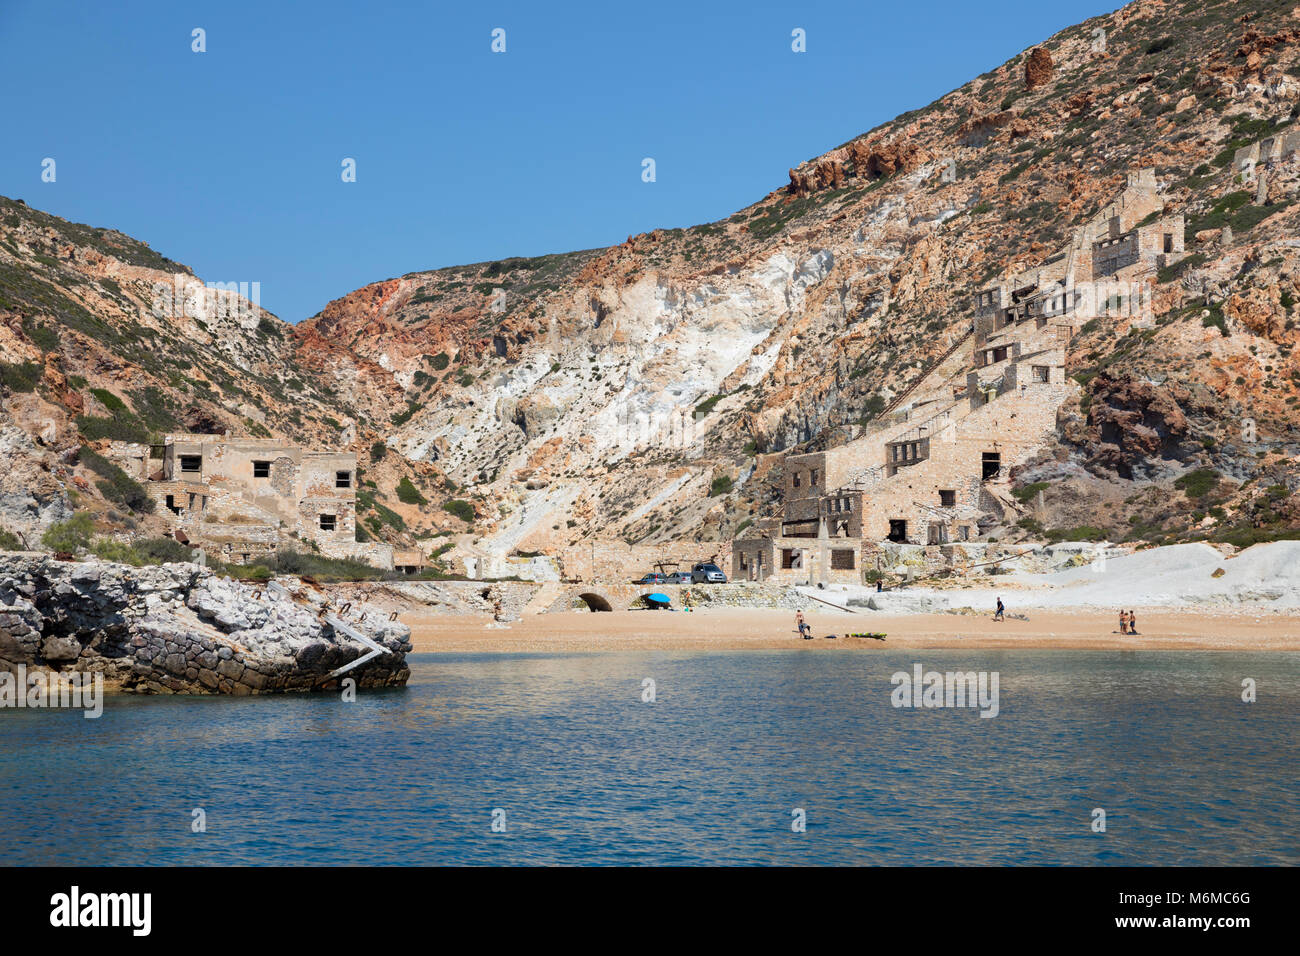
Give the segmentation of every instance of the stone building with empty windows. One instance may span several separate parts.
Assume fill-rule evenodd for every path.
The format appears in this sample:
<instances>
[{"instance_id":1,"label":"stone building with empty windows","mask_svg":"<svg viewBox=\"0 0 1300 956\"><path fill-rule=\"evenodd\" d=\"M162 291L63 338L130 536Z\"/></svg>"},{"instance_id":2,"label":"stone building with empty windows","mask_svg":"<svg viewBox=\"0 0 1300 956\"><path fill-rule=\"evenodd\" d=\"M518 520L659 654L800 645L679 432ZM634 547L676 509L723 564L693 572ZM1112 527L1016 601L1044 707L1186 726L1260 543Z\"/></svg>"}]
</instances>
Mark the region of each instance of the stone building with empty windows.
<instances>
[{"instance_id":1,"label":"stone building with empty windows","mask_svg":"<svg viewBox=\"0 0 1300 956\"><path fill-rule=\"evenodd\" d=\"M785 456L783 505L776 515L759 521L732 545L732 579L794 583L861 583L880 562L885 543L938 548L978 541L995 527L1018 520L1023 504L1011 493L1010 472L1053 441L1057 410L1075 388L1065 375L1066 352L1081 324L1106 314L1142 323L1149 309L1147 289L1154 271L1183 256L1183 216L1166 214L1151 170L1130 175L1124 192L1079 229L1063 252L973 294L969 325L953 337L939 357L888 404L870 432L834 449Z\"/></svg>"},{"instance_id":2,"label":"stone building with empty windows","mask_svg":"<svg viewBox=\"0 0 1300 956\"><path fill-rule=\"evenodd\" d=\"M392 569L394 552L389 544L355 541L357 459L351 452L309 450L277 440L202 434L167 434L159 446L116 444L110 454L127 473L141 482L177 538L223 560L241 563L281 547L313 547L326 556L357 559Z\"/></svg>"}]
</instances>

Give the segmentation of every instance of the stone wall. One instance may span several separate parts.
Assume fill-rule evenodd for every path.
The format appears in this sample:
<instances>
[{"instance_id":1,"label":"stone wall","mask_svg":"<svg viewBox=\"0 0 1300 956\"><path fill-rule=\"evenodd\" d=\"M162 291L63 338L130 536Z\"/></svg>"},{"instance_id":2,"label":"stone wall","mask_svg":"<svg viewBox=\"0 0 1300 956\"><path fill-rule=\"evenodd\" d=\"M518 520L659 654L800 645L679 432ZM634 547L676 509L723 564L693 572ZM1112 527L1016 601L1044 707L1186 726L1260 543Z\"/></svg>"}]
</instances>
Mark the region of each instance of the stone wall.
<instances>
[{"instance_id":1,"label":"stone wall","mask_svg":"<svg viewBox=\"0 0 1300 956\"><path fill-rule=\"evenodd\" d=\"M730 582L723 584L637 586L628 584L606 585L571 585L564 588L545 610L550 613L587 609L595 612L620 611L639 606L641 597L650 592L662 593L670 598L671 606L680 611L687 606L697 609L709 607L802 607L798 594L784 583L768 584Z\"/></svg>"},{"instance_id":2,"label":"stone wall","mask_svg":"<svg viewBox=\"0 0 1300 956\"><path fill-rule=\"evenodd\" d=\"M352 540L341 540L333 539L320 542L320 553L327 557L359 561L384 570L393 570L396 564L394 546L384 542L359 542Z\"/></svg>"},{"instance_id":3,"label":"stone wall","mask_svg":"<svg viewBox=\"0 0 1300 956\"><path fill-rule=\"evenodd\" d=\"M725 571L731 548L731 540L696 542L669 542L653 545L629 545L620 541L594 540L565 549L560 557L564 580L606 583L629 583L656 569L655 562L677 563L677 570L689 572L695 563L712 560Z\"/></svg>"}]
</instances>

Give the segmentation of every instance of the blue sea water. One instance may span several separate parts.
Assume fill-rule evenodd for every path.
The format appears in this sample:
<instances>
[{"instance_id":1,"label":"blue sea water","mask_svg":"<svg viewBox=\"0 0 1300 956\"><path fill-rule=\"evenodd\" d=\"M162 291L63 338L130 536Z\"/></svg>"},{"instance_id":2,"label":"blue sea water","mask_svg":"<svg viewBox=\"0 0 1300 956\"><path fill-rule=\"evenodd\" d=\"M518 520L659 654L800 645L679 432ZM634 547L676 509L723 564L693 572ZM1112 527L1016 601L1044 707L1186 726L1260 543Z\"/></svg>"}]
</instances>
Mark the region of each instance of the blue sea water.
<instances>
[{"instance_id":1,"label":"blue sea water","mask_svg":"<svg viewBox=\"0 0 1300 956\"><path fill-rule=\"evenodd\" d=\"M790 652L415 655L407 689L362 693L350 704L333 695L250 698L111 698L97 721L69 711L0 710L0 853L5 864L944 864L1299 864L1300 656L1282 654L1010 651ZM890 674L919 664L938 671L996 671L1001 713L989 720L973 709L904 709L892 707ZM1258 702L1241 702L1242 679L1257 681ZM1106 832L1092 832L1094 807L1106 811ZM656 702L642 702L643 679L655 680ZM205 811L206 832L192 832L195 808ZM806 832L792 831L795 808L805 811ZM493 810L504 811L504 833L492 830Z\"/></svg>"}]
</instances>

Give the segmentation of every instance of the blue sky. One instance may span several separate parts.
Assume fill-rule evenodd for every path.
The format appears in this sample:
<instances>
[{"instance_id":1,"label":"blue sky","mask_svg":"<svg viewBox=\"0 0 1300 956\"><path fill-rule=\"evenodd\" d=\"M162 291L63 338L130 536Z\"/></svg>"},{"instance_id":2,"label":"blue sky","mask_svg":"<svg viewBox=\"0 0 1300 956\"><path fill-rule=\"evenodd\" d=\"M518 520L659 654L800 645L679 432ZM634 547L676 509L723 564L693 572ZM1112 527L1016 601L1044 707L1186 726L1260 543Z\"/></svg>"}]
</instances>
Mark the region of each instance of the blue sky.
<instances>
[{"instance_id":1,"label":"blue sky","mask_svg":"<svg viewBox=\"0 0 1300 956\"><path fill-rule=\"evenodd\" d=\"M294 323L365 283L439 266L604 246L656 227L686 226L722 218L787 182L786 169L944 94L1071 23L1114 9L1119 0L1003 0L894 3L654 2L632 4L319 2L299 4L238 0L208 3L0 0L0 61L6 66L0 193L74 221L119 229L194 269L205 281L260 281L262 306ZM343 158L356 159L356 183L341 182ZM505 29L506 53L491 52L492 29ZM40 181L44 158L56 159L56 182ZM806 31L807 52L791 52L793 29ZM206 53L190 50L195 27L206 30ZM656 182L642 182L642 159L656 162Z\"/></svg>"}]
</instances>

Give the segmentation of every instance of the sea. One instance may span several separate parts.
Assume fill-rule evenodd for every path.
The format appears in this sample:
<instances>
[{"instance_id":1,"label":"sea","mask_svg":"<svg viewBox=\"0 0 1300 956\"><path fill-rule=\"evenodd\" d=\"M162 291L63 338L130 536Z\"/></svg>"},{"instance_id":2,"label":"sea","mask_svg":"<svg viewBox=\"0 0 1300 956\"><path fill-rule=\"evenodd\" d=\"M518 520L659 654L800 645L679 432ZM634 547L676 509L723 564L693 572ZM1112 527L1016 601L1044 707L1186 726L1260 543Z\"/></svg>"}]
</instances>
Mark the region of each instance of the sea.
<instances>
[{"instance_id":1,"label":"sea","mask_svg":"<svg viewBox=\"0 0 1300 956\"><path fill-rule=\"evenodd\" d=\"M821 648L777 651L413 654L409 686L383 691L241 698L110 696L97 720L73 710L0 709L0 850L7 865L1049 865L1294 865L1300 862L1300 655L1278 653L832 650ZM924 682L973 673L998 693L995 708L934 692L928 706L908 706L902 692L919 669Z\"/></svg>"}]
</instances>

